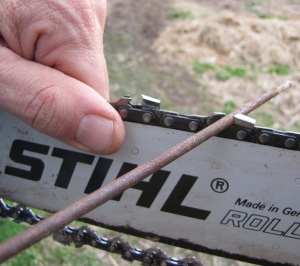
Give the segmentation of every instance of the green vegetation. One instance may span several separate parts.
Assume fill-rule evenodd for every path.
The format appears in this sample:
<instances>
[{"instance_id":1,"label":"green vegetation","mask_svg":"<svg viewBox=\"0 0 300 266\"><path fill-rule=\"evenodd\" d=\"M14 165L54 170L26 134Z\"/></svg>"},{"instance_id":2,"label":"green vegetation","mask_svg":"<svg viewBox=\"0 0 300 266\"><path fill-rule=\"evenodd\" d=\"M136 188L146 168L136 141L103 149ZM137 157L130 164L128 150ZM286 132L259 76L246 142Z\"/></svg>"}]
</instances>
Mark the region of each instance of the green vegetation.
<instances>
[{"instance_id":1,"label":"green vegetation","mask_svg":"<svg viewBox=\"0 0 300 266\"><path fill-rule=\"evenodd\" d=\"M243 78L244 77L247 75L247 70L243 68L239 67L235 68L231 67L226 67L224 68L231 76Z\"/></svg>"},{"instance_id":2,"label":"green vegetation","mask_svg":"<svg viewBox=\"0 0 300 266\"><path fill-rule=\"evenodd\" d=\"M256 120L257 120L257 124L266 127L272 127L274 124L275 123L274 118L271 114L264 112L253 112L255 113L248 115ZM228 114L236 110L237 110L238 106L233 100L230 100L226 101L221 111L222 112L226 114ZM299 124L299 128L300 130L300 126Z\"/></svg>"},{"instance_id":3,"label":"green vegetation","mask_svg":"<svg viewBox=\"0 0 300 266\"><path fill-rule=\"evenodd\" d=\"M210 71L214 72L217 79L223 81L229 80L230 78L235 77L244 78L247 74L247 70L243 68L239 67L223 66L225 67L218 67L209 63L198 62L197 60L193 62L193 69L196 74L200 75L200 76L206 72Z\"/></svg>"},{"instance_id":4,"label":"green vegetation","mask_svg":"<svg viewBox=\"0 0 300 266\"><path fill-rule=\"evenodd\" d=\"M276 18L282 20L287 20L290 18L283 16L277 16L270 14L266 13L262 13L259 11L254 9L253 11L259 18L264 19L269 19Z\"/></svg>"},{"instance_id":5,"label":"green vegetation","mask_svg":"<svg viewBox=\"0 0 300 266\"><path fill-rule=\"evenodd\" d=\"M260 11L255 10L255 12L259 18L266 19L274 18L274 16L270 14L262 13L258 12Z\"/></svg>"},{"instance_id":6,"label":"green vegetation","mask_svg":"<svg viewBox=\"0 0 300 266\"><path fill-rule=\"evenodd\" d=\"M264 112L260 112L260 113L255 114L255 118L258 122L260 124L266 127L272 127L274 124L274 117L270 114Z\"/></svg>"},{"instance_id":7,"label":"green vegetation","mask_svg":"<svg viewBox=\"0 0 300 266\"><path fill-rule=\"evenodd\" d=\"M228 72L224 69L222 68L220 68L216 70L215 73L216 78L221 81L225 81L230 79L232 77L229 72Z\"/></svg>"},{"instance_id":8,"label":"green vegetation","mask_svg":"<svg viewBox=\"0 0 300 266\"><path fill-rule=\"evenodd\" d=\"M179 10L175 10L171 13L169 15L170 18L179 19L184 19L191 18L192 16L192 15L191 11L182 9L177 9Z\"/></svg>"},{"instance_id":9,"label":"green vegetation","mask_svg":"<svg viewBox=\"0 0 300 266\"><path fill-rule=\"evenodd\" d=\"M109 78L111 82L122 85L118 90L119 96L123 96L129 92L133 95L137 94L134 90L138 89L143 91L145 89L149 88L149 84L155 79L155 72L147 65L142 63L136 62L136 66L133 67L122 64L115 64L110 66L109 73Z\"/></svg>"},{"instance_id":10,"label":"green vegetation","mask_svg":"<svg viewBox=\"0 0 300 266\"><path fill-rule=\"evenodd\" d=\"M226 114L228 114L232 112L237 109L237 105L234 101L230 100L226 102L225 103L221 111L222 112Z\"/></svg>"},{"instance_id":11,"label":"green vegetation","mask_svg":"<svg viewBox=\"0 0 300 266\"><path fill-rule=\"evenodd\" d=\"M132 55L128 55L125 62L120 63L115 60L110 60L109 65L109 79L111 84L118 84L118 86L115 90L112 86L111 91L111 99L116 100L125 95L129 95L133 97L133 102L138 102L141 100L140 95L144 94L155 97L159 97L162 103L162 108L167 109L174 109L174 104L171 103L167 90L161 91L159 83L173 84L177 81L173 78L166 76L162 76L155 68L148 64L142 61L134 61L134 57Z\"/></svg>"},{"instance_id":12,"label":"green vegetation","mask_svg":"<svg viewBox=\"0 0 300 266\"><path fill-rule=\"evenodd\" d=\"M105 46L106 52L109 56L106 58L108 66L110 84L118 84L118 87L114 88L112 85L111 90L111 98L115 100L127 94L139 96L142 92L143 93L147 94L147 91L151 90L152 85L156 79L156 74L155 70L149 65L145 63L142 59L138 61L139 53L143 53L137 49L133 51L128 51L128 47L132 45L131 42L133 41L113 32L111 32L106 35L105 42Z\"/></svg>"},{"instance_id":13,"label":"green vegetation","mask_svg":"<svg viewBox=\"0 0 300 266\"><path fill-rule=\"evenodd\" d=\"M70 265L74 266L85 265L103 265L99 260L94 253L89 252L84 248L78 249L74 247L65 247L59 244L54 242L50 239L46 239L39 243L26 250L1 265L14 266L32 265L30 266L49 265L53 264L56 265ZM1 242L24 230L26 227L22 225L14 223L10 221L0 220L1 234Z\"/></svg>"},{"instance_id":14,"label":"green vegetation","mask_svg":"<svg viewBox=\"0 0 300 266\"><path fill-rule=\"evenodd\" d=\"M270 67L266 69L266 67L259 67L253 66L248 69L241 67L237 67L225 66L219 67L209 63L200 62L196 59L193 63L193 71L201 78L202 75L209 71L213 71L217 79L221 81L225 81L230 79L234 77L243 78L248 77L246 78L256 79L258 74L264 73L283 76L284 75L288 75L293 71L289 65L279 65Z\"/></svg>"},{"instance_id":15,"label":"green vegetation","mask_svg":"<svg viewBox=\"0 0 300 266\"><path fill-rule=\"evenodd\" d=\"M2 264L6 266L19 266L28 265L32 266L47 265L70 265L74 266L85 265L92 265L90 266L102 265L95 253L91 252L85 247L79 249L74 247L65 247L59 243L55 242L50 238L47 238L42 241L38 243ZM25 230L28 226L24 224L19 224L12 221L0 218L0 225L1 231L0 238L0 242L2 242ZM48 215L46 212L38 210L31 208L35 213L44 216ZM77 228L83 225L83 223L79 222L74 222ZM16 205L9 200L3 200L7 203L11 205Z\"/></svg>"},{"instance_id":16,"label":"green vegetation","mask_svg":"<svg viewBox=\"0 0 300 266\"><path fill-rule=\"evenodd\" d=\"M104 43L105 45L105 53L112 54L116 54L121 52L125 50L124 49L130 45L130 41L128 36L119 34L120 33L111 33L105 35Z\"/></svg>"},{"instance_id":17,"label":"green vegetation","mask_svg":"<svg viewBox=\"0 0 300 266\"><path fill-rule=\"evenodd\" d=\"M250 0L252 1L247 1L246 4L247 6L252 8L254 6L258 5L262 5L263 4L263 0Z\"/></svg>"},{"instance_id":18,"label":"green vegetation","mask_svg":"<svg viewBox=\"0 0 300 266\"><path fill-rule=\"evenodd\" d=\"M291 129L288 130L291 131L300 132L300 123L296 123L294 126L293 125Z\"/></svg>"},{"instance_id":19,"label":"green vegetation","mask_svg":"<svg viewBox=\"0 0 300 266\"><path fill-rule=\"evenodd\" d=\"M263 3L263 1L261 0L254 0L246 2L246 6L248 10L249 11L253 13L258 17L262 19L269 19L276 18L282 20L287 20L290 18L283 16L277 16L273 14L269 13L264 13L257 9L256 8L257 6L261 6Z\"/></svg>"},{"instance_id":20,"label":"green vegetation","mask_svg":"<svg viewBox=\"0 0 300 266\"><path fill-rule=\"evenodd\" d=\"M21 256L19 256L15 257L6 263L5 265L36 265L39 260L41 246L42 245L38 244L33 247L23 252ZM26 229L26 227L22 225L13 223L13 222L1 219L0 220L0 225L1 231L0 238L0 242L2 242Z\"/></svg>"},{"instance_id":21,"label":"green vegetation","mask_svg":"<svg viewBox=\"0 0 300 266\"><path fill-rule=\"evenodd\" d=\"M244 77L247 75L247 70L243 68L237 67L239 68L235 68L227 66L225 67L224 67L217 69L215 73L218 80L225 81L230 79L233 77L243 78Z\"/></svg>"},{"instance_id":22,"label":"green vegetation","mask_svg":"<svg viewBox=\"0 0 300 266\"><path fill-rule=\"evenodd\" d=\"M197 60L196 59L193 63L193 69L195 73L201 75L208 71L213 70L217 69L216 68L215 66L209 63L206 63L200 62Z\"/></svg>"},{"instance_id":23,"label":"green vegetation","mask_svg":"<svg viewBox=\"0 0 300 266\"><path fill-rule=\"evenodd\" d=\"M289 65L280 65L272 67L267 71L267 73L279 75L286 75L290 74L292 70L291 69Z\"/></svg>"}]
</instances>

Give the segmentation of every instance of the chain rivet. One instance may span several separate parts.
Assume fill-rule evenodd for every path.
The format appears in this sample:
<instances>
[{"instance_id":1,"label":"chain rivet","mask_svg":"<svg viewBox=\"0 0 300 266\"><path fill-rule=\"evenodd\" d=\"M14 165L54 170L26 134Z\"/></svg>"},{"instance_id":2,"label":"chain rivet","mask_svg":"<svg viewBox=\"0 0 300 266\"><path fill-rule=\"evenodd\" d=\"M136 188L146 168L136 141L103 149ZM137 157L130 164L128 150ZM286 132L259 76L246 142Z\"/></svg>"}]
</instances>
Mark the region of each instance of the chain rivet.
<instances>
[{"instance_id":1,"label":"chain rivet","mask_svg":"<svg viewBox=\"0 0 300 266\"><path fill-rule=\"evenodd\" d=\"M245 140L245 139L247 136L247 132L243 130L239 130L236 134L236 138L239 140Z\"/></svg>"},{"instance_id":2,"label":"chain rivet","mask_svg":"<svg viewBox=\"0 0 300 266\"><path fill-rule=\"evenodd\" d=\"M144 113L142 117L143 121L146 123L150 123L152 120L152 114L148 113Z\"/></svg>"},{"instance_id":3,"label":"chain rivet","mask_svg":"<svg viewBox=\"0 0 300 266\"><path fill-rule=\"evenodd\" d=\"M270 135L267 133L262 133L259 137L259 141L263 144L264 144L268 143L270 139Z\"/></svg>"},{"instance_id":4,"label":"chain rivet","mask_svg":"<svg viewBox=\"0 0 300 266\"><path fill-rule=\"evenodd\" d=\"M97 242L94 240L93 240L89 243L94 247L98 246L97 245Z\"/></svg>"},{"instance_id":5,"label":"chain rivet","mask_svg":"<svg viewBox=\"0 0 300 266\"><path fill-rule=\"evenodd\" d=\"M146 257L143 258L143 263L146 265L151 265L152 261L151 258L150 258L146 256Z\"/></svg>"},{"instance_id":6,"label":"chain rivet","mask_svg":"<svg viewBox=\"0 0 300 266\"><path fill-rule=\"evenodd\" d=\"M75 235L74 239L76 240L74 241L79 241L77 242L82 241L83 237L80 235Z\"/></svg>"},{"instance_id":7,"label":"chain rivet","mask_svg":"<svg viewBox=\"0 0 300 266\"><path fill-rule=\"evenodd\" d=\"M110 251L108 252L114 253L116 249L114 246L109 246L108 250Z\"/></svg>"},{"instance_id":8,"label":"chain rivet","mask_svg":"<svg viewBox=\"0 0 300 266\"><path fill-rule=\"evenodd\" d=\"M30 218L26 218L25 221L26 223L31 224L33 223L32 219Z\"/></svg>"},{"instance_id":9,"label":"chain rivet","mask_svg":"<svg viewBox=\"0 0 300 266\"><path fill-rule=\"evenodd\" d=\"M194 131L196 131L198 129L199 123L195 121L191 121L188 126L189 128L189 130Z\"/></svg>"},{"instance_id":10,"label":"chain rivet","mask_svg":"<svg viewBox=\"0 0 300 266\"><path fill-rule=\"evenodd\" d=\"M172 126L174 119L171 117L165 117L163 121L164 125L167 127L168 127Z\"/></svg>"},{"instance_id":11,"label":"chain rivet","mask_svg":"<svg viewBox=\"0 0 300 266\"><path fill-rule=\"evenodd\" d=\"M130 251L126 251L124 255L127 259L131 258L131 252Z\"/></svg>"},{"instance_id":12,"label":"chain rivet","mask_svg":"<svg viewBox=\"0 0 300 266\"><path fill-rule=\"evenodd\" d=\"M293 148L295 146L296 142L297 141L293 138L287 138L284 143L285 147L289 149Z\"/></svg>"}]
</instances>

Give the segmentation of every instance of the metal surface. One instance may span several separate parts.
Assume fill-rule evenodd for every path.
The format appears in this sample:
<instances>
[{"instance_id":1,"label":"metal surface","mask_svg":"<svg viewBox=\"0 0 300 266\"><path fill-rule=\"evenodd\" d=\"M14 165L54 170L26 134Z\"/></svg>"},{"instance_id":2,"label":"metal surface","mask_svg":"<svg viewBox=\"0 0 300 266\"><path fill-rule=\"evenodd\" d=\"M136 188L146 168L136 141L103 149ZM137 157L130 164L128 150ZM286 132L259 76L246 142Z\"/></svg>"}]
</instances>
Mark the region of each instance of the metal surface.
<instances>
[{"instance_id":1,"label":"metal surface","mask_svg":"<svg viewBox=\"0 0 300 266\"><path fill-rule=\"evenodd\" d=\"M300 202L299 170L300 152L292 150L218 137L214 137L132 188L128 189L123 195L112 200L83 217L85 222L118 231L189 249L264 265L274 263L297 263L300 259L298 251L300 228L294 233L294 239L288 229L295 223L299 223L299 217L283 214L291 208L299 212L298 202ZM128 122L125 122L127 137L125 144L117 154L106 156L96 156L79 151L37 132L31 130L19 121L9 116L3 116L0 111L0 119L7 121L4 132L0 132L0 154L6 155L0 158L0 196L36 208L55 212L115 179L121 174L150 159L194 133ZM238 227L230 221L226 224L221 223L231 209L248 215ZM247 226L246 219L262 216L270 219L262 229L262 224L254 223L252 231ZM29 179L42 161L44 165L41 178ZM271 233L264 232L265 228L270 228L270 221L280 221ZM12 154L17 154L17 148L22 148L22 155L16 162ZM20 162L20 159L35 160L33 167ZM264 210L246 207L252 203L255 207L259 203L266 206ZM49 146L48 152L42 154L35 148ZM250 201L243 205L235 204L238 198ZM273 206L280 208L276 213L267 210ZM65 176L64 182L69 181L68 186L61 182ZM7 171L11 169L19 170L15 172Z\"/></svg>"},{"instance_id":2,"label":"metal surface","mask_svg":"<svg viewBox=\"0 0 300 266\"><path fill-rule=\"evenodd\" d=\"M235 125L243 127L249 130L253 130L255 126L256 120L247 116L240 114L236 114L234 117L234 123Z\"/></svg>"},{"instance_id":3,"label":"metal surface","mask_svg":"<svg viewBox=\"0 0 300 266\"><path fill-rule=\"evenodd\" d=\"M161 168L198 145L213 135L217 134L233 122L233 115L239 113L245 114L251 111L261 104L268 100L289 86L289 84L285 84L265 94L260 98L255 101L250 103L232 114L222 119L215 124L192 136L188 140L183 142L154 159L148 164L138 167L124 176L105 186L97 192L97 191L89 195L84 199L55 214L49 218L21 234L24 238L17 241L13 239L8 242L4 243L0 246L1 250L1 258L4 259L14 254L19 250L25 248L28 244L32 244L62 227L73 220L78 218L104 202L114 197L127 188L132 186L151 174L157 171ZM136 170L140 175L138 178L135 176ZM113 186L118 186L118 189L117 189ZM16 248L12 251L12 247Z\"/></svg>"}]
</instances>

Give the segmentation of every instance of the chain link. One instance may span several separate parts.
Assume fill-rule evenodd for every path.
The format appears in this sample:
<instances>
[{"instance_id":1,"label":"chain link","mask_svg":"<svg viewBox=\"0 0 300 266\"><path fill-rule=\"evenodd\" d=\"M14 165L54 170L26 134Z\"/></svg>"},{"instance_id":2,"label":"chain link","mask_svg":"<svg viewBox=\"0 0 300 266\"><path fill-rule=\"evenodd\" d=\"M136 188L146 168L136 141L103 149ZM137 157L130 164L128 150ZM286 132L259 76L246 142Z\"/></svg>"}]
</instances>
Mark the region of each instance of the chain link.
<instances>
[{"instance_id":1,"label":"chain link","mask_svg":"<svg viewBox=\"0 0 300 266\"><path fill-rule=\"evenodd\" d=\"M210 125L226 115L223 113L215 112L208 116L190 115L186 115L175 112L160 109L160 101L143 95L143 102L140 104L132 104L130 96L124 96L119 100L110 104L117 110L124 121L150 125L190 132L197 132ZM263 145L292 150L300 150L300 133L282 131L261 127L248 127L242 124L236 123L220 133L218 136L220 137L242 141L250 142Z\"/></svg>"},{"instance_id":2,"label":"chain link","mask_svg":"<svg viewBox=\"0 0 300 266\"><path fill-rule=\"evenodd\" d=\"M77 249L85 245L86 245L112 253L119 254L124 259L130 262L137 261L142 262L142 265L148 266L152 265L165 266L173 265L180 266L204 266L201 262L194 257L188 257L180 260L167 256L165 252L158 248L151 248L144 250L133 247L129 242L125 241L123 237L118 237L111 239L98 236L90 227L86 226L79 228L75 228L67 226L52 235L54 240L64 245L69 245L74 244ZM19 223L23 222L31 225L35 224L44 219L42 216L37 215L30 209L23 205L12 206L6 203L0 198L0 217L5 218L11 217L15 223Z\"/></svg>"}]
</instances>

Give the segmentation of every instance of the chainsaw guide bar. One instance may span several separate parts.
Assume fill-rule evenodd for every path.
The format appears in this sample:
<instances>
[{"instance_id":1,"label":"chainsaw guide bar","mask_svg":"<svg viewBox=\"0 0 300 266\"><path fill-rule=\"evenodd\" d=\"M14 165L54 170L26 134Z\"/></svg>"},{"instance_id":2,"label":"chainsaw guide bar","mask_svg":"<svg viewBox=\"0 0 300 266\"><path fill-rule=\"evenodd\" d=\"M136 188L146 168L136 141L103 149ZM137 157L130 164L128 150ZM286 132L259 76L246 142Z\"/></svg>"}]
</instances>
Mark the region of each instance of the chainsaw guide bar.
<instances>
[{"instance_id":1,"label":"chainsaw guide bar","mask_svg":"<svg viewBox=\"0 0 300 266\"><path fill-rule=\"evenodd\" d=\"M83 219L91 224L185 248L258 264L297 265L300 260L299 246L300 236L300 177L299 172L300 152L300 134L255 126L253 119L237 116L235 124L128 190L86 215ZM123 118L126 129L126 141L120 151L115 154L107 156L99 156L83 152L60 142L33 129L20 120L0 109L0 197L20 203L22 208L28 210L23 205L54 212L63 208L131 170L223 117L223 113L214 113L208 116L186 115L160 109L160 101L143 95L143 103L134 105L129 97L124 97L118 101L111 103ZM166 263L161 265L200 265L196 259L175 260L162 253L152 250L141 255L139 261L147 260L153 263L153 254L161 254L155 263ZM134 250L119 239L105 247L109 251L119 253L126 259L126 251ZM2 202L0 217L14 217L10 214L4 215L5 209L9 214L12 207ZM78 234L92 236L92 232L84 227ZM61 242L66 241L59 234L55 236ZM122 248L115 251L118 243Z\"/></svg>"}]
</instances>

